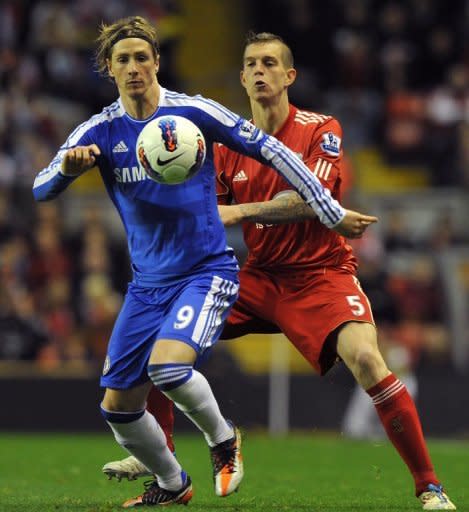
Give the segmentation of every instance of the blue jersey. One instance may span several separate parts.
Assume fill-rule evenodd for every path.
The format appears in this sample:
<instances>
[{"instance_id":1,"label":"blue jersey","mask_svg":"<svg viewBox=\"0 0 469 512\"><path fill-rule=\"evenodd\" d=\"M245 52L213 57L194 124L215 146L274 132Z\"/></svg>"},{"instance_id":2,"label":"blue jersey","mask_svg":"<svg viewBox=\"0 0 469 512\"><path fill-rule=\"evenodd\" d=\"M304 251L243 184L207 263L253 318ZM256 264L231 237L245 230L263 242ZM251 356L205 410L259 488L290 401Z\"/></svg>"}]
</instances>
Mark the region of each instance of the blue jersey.
<instances>
[{"instance_id":1,"label":"blue jersey","mask_svg":"<svg viewBox=\"0 0 469 512\"><path fill-rule=\"evenodd\" d=\"M65 189L75 178L64 176L61 172L62 159L69 148L97 144L101 151L96 162L108 193L119 213L126 231L135 283L145 286L164 286L181 281L192 275L216 269L229 271L238 268L232 249L227 246L224 227L218 214L215 186L212 145L215 141L273 167L287 180L314 209L323 223L330 227L340 223L345 213L342 208L294 153L274 138L267 135L247 121L215 102L199 95L192 97L160 88L159 106L152 116L144 120L134 119L126 112L120 99L75 129L49 165L37 175L33 189L34 197L39 201L52 199ZM135 151L137 137L147 122L162 115L176 115L186 117L197 125L205 137L207 152L204 164L195 177L179 185L163 185L150 180L139 166Z\"/></svg>"}]
</instances>

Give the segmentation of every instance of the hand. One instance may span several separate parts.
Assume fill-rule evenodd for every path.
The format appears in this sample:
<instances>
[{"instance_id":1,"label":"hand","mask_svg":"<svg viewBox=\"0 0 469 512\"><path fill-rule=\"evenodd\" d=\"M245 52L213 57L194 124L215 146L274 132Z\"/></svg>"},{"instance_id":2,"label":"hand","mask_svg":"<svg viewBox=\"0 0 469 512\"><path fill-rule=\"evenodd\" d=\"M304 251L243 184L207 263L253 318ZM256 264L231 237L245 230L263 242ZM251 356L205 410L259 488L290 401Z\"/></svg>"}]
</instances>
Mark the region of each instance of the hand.
<instances>
[{"instance_id":1,"label":"hand","mask_svg":"<svg viewBox=\"0 0 469 512\"><path fill-rule=\"evenodd\" d=\"M374 223L378 222L378 218L373 216L368 216L352 210L346 210L346 214L342 221L332 229L341 235L348 238L361 238L368 226Z\"/></svg>"},{"instance_id":2,"label":"hand","mask_svg":"<svg viewBox=\"0 0 469 512\"><path fill-rule=\"evenodd\" d=\"M62 162L62 173L67 176L77 176L92 168L95 164L97 156L101 154L99 147L95 144L92 144L88 146L79 146L69 149L66 153Z\"/></svg>"},{"instance_id":3,"label":"hand","mask_svg":"<svg viewBox=\"0 0 469 512\"><path fill-rule=\"evenodd\" d=\"M239 206L237 205L218 205L218 211L224 226L230 226L238 223L242 221L242 218Z\"/></svg>"}]
</instances>

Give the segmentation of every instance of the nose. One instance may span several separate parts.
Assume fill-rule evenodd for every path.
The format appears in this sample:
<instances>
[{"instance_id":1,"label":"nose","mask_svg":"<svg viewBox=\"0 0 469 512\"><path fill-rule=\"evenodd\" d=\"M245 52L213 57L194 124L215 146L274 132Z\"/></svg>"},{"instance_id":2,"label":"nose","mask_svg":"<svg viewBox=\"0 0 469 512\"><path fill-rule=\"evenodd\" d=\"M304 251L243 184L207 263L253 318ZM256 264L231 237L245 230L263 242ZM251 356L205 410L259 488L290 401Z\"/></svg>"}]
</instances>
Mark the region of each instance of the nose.
<instances>
[{"instance_id":1,"label":"nose","mask_svg":"<svg viewBox=\"0 0 469 512\"><path fill-rule=\"evenodd\" d=\"M254 74L259 75L259 74L263 74L264 71L262 63L258 62L256 62L254 68Z\"/></svg>"},{"instance_id":2,"label":"nose","mask_svg":"<svg viewBox=\"0 0 469 512\"><path fill-rule=\"evenodd\" d=\"M137 73L138 72L135 60L131 59L130 59L128 63L128 73L131 75L133 75Z\"/></svg>"}]
</instances>

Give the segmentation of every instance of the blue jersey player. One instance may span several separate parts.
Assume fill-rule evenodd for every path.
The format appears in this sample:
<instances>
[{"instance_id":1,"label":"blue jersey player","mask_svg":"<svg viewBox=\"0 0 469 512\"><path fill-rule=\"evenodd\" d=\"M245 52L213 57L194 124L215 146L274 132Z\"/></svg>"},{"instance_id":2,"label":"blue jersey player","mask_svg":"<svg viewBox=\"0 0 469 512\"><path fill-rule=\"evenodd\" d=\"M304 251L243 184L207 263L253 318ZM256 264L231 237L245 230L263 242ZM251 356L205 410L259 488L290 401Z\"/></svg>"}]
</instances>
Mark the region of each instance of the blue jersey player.
<instances>
[{"instance_id":1,"label":"blue jersey player","mask_svg":"<svg viewBox=\"0 0 469 512\"><path fill-rule=\"evenodd\" d=\"M207 380L193 366L198 356L215 343L238 292L237 263L231 249L226 245L225 232L217 210L213 164L212 143L217 142L272 166L295 187L325 225L349 237L358 237L375 218L343 209L319 183L297 156L276 140L217 103L199 96L191 97L164 89L158 82L159 54L155 28L143 17L130 17L102 27L98 40L97 63L100 71L114 80L120 95L117 101L75 129L47 168L37 175L33 190L36 201L51 200L64 190L74 179L94 166L98 167L108 193L120 215L126 231L133 272L133 276L110 340L101 382L106 391L100 408L118 443L143 463L156 477L141 495L124 503L124 507L163 505L188 502L192 496L191 480L167 446L165 435L154 417L145 410L145 401L152 384L160 389L202 431L209 446L213 465L216 495L227 496L237 489L243 476L240 433L231 422L223 417ZM138 135L147 122L159 116L172 114L187 117L201 129L207 143L207 156L203 167L193 179L176 186L160 185L148 179L137 163L135 146Z\"/></svg>"}]
</instances>

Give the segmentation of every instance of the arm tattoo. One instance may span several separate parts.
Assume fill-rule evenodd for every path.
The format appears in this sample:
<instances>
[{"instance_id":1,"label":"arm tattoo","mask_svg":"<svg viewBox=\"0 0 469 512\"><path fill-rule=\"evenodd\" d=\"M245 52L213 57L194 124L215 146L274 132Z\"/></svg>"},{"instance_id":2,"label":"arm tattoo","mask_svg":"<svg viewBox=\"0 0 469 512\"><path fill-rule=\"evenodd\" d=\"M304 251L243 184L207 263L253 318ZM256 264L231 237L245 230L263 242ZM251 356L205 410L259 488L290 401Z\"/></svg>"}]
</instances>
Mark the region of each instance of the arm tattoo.
<instances>
[{"instance_id":1,"label":"arm tattoo","mask_svg":"<svg viewBox=\"0 0 469 512\"><path fill-rule=\"evenodd\" d=\"M307 205L304 201L297 193L292 191L292 192L282 194L272 200L264 202L246 203L239 205L242 215L244 221L250 221L268 224L276 224L300 222L306 220L310 220L316 218L316 214L312 208Z\"/></svg>"}]
</instances>

